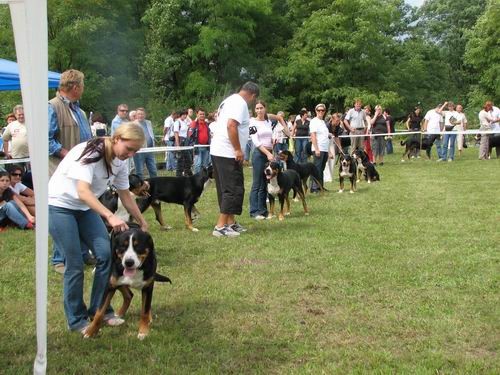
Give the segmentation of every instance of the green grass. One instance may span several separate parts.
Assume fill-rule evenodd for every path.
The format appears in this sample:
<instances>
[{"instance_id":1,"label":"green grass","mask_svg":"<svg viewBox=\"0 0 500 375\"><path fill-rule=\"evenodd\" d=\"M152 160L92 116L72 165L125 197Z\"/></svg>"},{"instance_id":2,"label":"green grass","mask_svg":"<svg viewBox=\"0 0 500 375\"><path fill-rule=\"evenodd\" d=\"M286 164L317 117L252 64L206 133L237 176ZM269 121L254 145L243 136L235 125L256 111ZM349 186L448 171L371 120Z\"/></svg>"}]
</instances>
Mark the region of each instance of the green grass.
<instances>
[{"instance_id":1,"label":"green grass","mask_svg":"<svg viewBox=\"0 0 500 375\"><path fill-rule=\"evenodd\" d=\"M193 234L184 229L182 207L166 204L163 212L173 230L163 233L153 219L152 211L147 213L155 241L161 273L171 276L174 285L156 284L153 306L154 319L150 336L142 342L136 339L140 297L137 292L124 325L118 328L104 328L97 339L87 340L66 330L62 301L61 276L49 270L48 345L48 374L181 374L258 373L269 374L367 373L386 374L494 374L500 372L497 354L499 342L499 208L500 160L477 161L477 148L468 148L465 156L452 163L429 162L422 159L404 163L399 162L400 150L379 169L382 181L371 185L361 183L356 194L337 194L338 182L326 184L331 191L323 196L307 196L312 215L304 217L299 203L293 203L291 216L284 221L255 222L248 218L248 195L251 179L248 173L245 209L240 221L250 230L237 239L211 237L211 232L217 216L215 189L208 190L198 205L203 216L196 224L201 232ZM11 229L0 235L0 276L2 337L0 341L0 372L7 374L30 373L35 353L34 233ZM91 273L87 270L86 293L90 288Z\"/></svg>"}]
</instances>

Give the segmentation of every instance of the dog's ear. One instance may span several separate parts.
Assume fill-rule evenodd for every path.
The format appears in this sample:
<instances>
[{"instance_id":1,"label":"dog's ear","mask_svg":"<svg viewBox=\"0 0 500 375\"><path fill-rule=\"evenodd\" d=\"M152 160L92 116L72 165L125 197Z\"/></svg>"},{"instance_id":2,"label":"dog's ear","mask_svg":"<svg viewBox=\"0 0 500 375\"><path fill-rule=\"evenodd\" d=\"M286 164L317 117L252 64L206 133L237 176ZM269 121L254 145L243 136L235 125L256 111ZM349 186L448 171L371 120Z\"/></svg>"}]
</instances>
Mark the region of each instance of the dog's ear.
<instances>
[{"instance_id":1,"label":"dog's ear","mask_svg":"<svg viewBox=\"0 0 500 375\"><path fill-rule=\"evenodd\" d=\"M147 232L143 232L146 234L147 238L147 247L151 253L152 250L153 252L154 250L154 244L152 236Z\"/></svg>"}]
</instances>

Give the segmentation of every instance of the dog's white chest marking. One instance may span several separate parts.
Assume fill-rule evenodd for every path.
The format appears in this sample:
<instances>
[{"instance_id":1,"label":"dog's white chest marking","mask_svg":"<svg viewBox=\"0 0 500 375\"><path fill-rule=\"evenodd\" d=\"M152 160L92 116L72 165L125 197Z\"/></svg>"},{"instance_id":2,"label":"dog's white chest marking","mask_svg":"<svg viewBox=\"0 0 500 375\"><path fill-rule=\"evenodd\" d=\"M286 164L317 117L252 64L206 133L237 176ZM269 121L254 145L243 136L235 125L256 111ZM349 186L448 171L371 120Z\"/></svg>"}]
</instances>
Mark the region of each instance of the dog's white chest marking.
<instances>
[{"instance_id":1,"label":"dog's white chest marking","mask_svg":"<svg viewBox=\"0 0 500 375\"><path fill-rule=\"evenodd\" d=\"M274 196L278 195L280 191L280 188L277 181L277 177L274 177L269 181L268 186L268 193Z\"/></svg>"},{"instance_id":2,"label":"dog's white chest marking","mask_svg":"<svg viewBox=\"0 0 500 375\"><path fill-rule=\"evenodd\" d=\"M120 285L127 285L133 288L138 289L142 289L145 285L145 283L143 277L143 271L141 270L137 270L133 277L126 276L122 276L118 279L117 284Z\"/></svg>"},{"instance_id":3,"label":"dog's white chest marking","mask_svg":"<svg viewBox=\"0 0 500 375\"><path fill-rule=\"evenodd\" d=\"M342 166L342 171L340 172L340 176L343 177L351 177L353 174L349 172L349 171L348 167L346 167Z\"/></svg>"}]
</instances>

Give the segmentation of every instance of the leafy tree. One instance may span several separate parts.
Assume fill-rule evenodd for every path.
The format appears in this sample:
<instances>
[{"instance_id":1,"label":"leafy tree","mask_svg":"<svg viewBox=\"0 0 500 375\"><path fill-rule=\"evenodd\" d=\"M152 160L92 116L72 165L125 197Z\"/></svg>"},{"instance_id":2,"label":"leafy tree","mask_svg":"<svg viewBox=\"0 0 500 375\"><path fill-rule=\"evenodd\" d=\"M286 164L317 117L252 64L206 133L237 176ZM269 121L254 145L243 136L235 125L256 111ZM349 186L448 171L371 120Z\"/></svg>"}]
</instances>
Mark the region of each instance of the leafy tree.
<instances>
[{"instance_id":1,"label":"leafy tree","mask_svg":"<svg viewBox=\"0 0 500 375\"><path fill-rule=\"evenodd\" d=\"M471 82L471 72L464 63L465 47L467 40L467 31L471 29L484 11L487 0L426 0L419 10L418 14L419 18L417 24L416 30L428 40L439 47L439 54L434 58L441 60L443 64L450 66L450 71L448 79L454 86L448 93L457 98L463 100L467 91L467 87Z\"/></svg>"},{"instance_id":2,"label":"leafy tree","mask_svg":"<svg viewBox=\"0 0 500 375\"><path fill-rule=\"evenodd\" d=\"M494 100L497 104L500 100L500 30L498 24L498 20L500 16L500 7L497 0L490 0L484 13L478 20L475 26L468 34L468 42L466 46L466 62L469 63L476 73L478 80L475 84L471 86L469 93L469 99L472 105L476 108L480 108L485 100Z\"/></svg>"},{"instance_id":3,"label":"leafy tree","mask_svg":"<svg viewBox=\"0 0 500 375\"><path fill-rule=\"evenodd\" d=\"M214 105L211 98L221 98L229 89L233 90L245 80L258 78L265 66L266 57L272 53L275 43L281 39L273 40L271 26L276 25L270 16L272 12L272 3L268 0L225 0L217 2L206 0L193 0L188 2L180 0L153 1L143 19L147 27L147 43L149 48L145 55L142 74L148 79L152 95L166 105L174 106L184 102L184 105L205 104Z\"/></svg>"}]
</instances>

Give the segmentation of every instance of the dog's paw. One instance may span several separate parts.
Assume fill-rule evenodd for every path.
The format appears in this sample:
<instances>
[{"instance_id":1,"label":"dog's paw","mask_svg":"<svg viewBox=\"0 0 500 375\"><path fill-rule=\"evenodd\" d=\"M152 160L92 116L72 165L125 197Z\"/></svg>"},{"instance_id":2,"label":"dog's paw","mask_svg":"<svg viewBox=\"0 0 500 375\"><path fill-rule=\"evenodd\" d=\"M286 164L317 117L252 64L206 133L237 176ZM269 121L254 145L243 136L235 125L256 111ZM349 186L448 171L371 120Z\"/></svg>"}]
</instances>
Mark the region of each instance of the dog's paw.
<instances>
[{"instance_id":1,"label":"dog's paw","mask_svg":"<svg viewBox=\"0 0 500 375\"><path fill-rule=\"evenodd\" d=\"M147 337L147 333L138 333L137 338L142 341L143 340Z\"/></svg>"},{"instance_id":2,"label":"dog's paw","mask_svg":"<svg viewBox=\"0 0 500 375\"><path fill-rule=\"evenodd\" d=\"M272 215L269 215L265 218L268 220L270 220L274 218L276 216Z\"/></svg>"},{"instance_id":3,"label":"dog's paw","mask_svg":"<svg viewBox=\"0 0 500 375\"><path fill-rule=\"evenodd\" d=\"M403 160L402 158L401 162L405 162L404 158Z\"/></svg>"},{"instance_id":4,"label":"dog's paw","mask_svg":"<svg viewBox=\"0 0 500 375\"><path fill-rule=\"evenodd\" d=\"M284 220L284 216L282 215L279 216L279 221L283 221Z\"/></svg>"},{"instance_id":5,"label":"dog's paw","mask_svg":"<svg viewBox=\"0 0 500 375\"><path fill-rule=\"evenodd\" d=\"M286 211L285 216L287 216L291 215L291 212L287 212Z\"/></svg>"},{"instance_id":6,"label":"dog's paw","mask_svg":"<svg viewBox=\"0 0 500 375\"><path fill-rule=\"evenodd\" d=\"M160 229L160 230L165 231L171 230L172 228L172 226L166 225L165 226L161 226Z\"/></svg>"},{"instance_id":7,"label":"dog's paw","mask_svg":"<svg viewBox=\"0 0 500 375\"><path fill-rule=\"evenodd\" d=\"M199 230L199 229L193 227L192 229L191 227L191 231L196 232L200 231Z\"/></svg>"},{"instance_id":8,"label":"dog's paw","mask_svg":"<svg viewBox=\"0 0 500 375\"><path fill-rule=\"evenodd\" d=\"M337 192L339 193L343 193L343 189L341 189Z\"/></svg>"}]
</instances>

